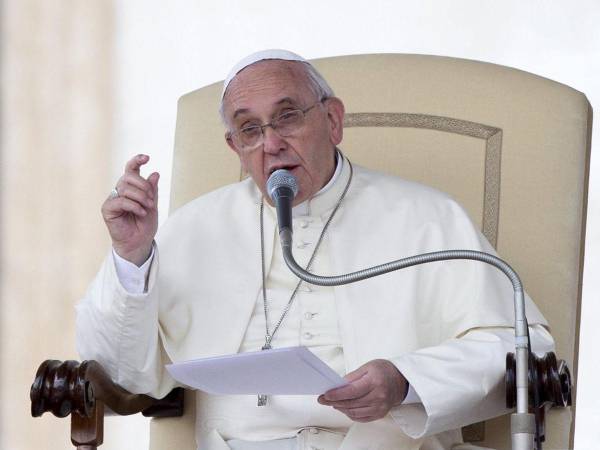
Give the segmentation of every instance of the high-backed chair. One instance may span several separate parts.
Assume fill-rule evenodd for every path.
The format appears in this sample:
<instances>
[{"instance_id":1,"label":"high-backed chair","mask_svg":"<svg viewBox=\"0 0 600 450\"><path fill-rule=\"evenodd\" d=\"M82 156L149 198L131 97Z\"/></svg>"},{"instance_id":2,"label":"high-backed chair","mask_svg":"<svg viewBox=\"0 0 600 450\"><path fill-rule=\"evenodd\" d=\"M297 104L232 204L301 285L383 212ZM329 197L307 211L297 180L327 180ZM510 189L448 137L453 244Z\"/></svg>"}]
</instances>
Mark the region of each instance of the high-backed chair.
<instances>
[{"instance_id":1,"label":"high-backed chair","mask_svg":"<svg viewBox=\"0 0 600 450\"><path fill-rule=\"evenodd\" d=\"M559 357L566 360L576 380L581 287L592 115L590 105L583 94L565 85L522 71L488 63L437 56L384 54L333 57L313 61L346 105L345 136L340 148L355 163L430 185L449 193L459 201L499 253L520 275L526 289L549 321ZM237 156L227 148L223 138L224 131L217 113L222 84L217 83L185 95L179 99L171 195L171 211L197 196L243 177ZM151 428L151 449L194 449L194 393L187 392L184 417L175 419L154 419ZM570 408L554 410L546 417L546 449L572 448L575 412L575 404ZM510 449L509 424L506 416L463 430L465 437L483 446L501 449Z\"/></svg>"}]
</instances>

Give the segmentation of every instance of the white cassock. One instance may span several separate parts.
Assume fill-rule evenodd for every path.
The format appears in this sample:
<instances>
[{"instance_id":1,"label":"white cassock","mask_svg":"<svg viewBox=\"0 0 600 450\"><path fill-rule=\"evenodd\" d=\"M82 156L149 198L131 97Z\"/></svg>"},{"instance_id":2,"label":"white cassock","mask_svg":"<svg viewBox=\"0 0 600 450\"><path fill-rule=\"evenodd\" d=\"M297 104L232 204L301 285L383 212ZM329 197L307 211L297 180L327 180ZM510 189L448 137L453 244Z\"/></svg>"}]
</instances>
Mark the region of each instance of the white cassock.
<instances>
[{"instance_id":1,"label":"white cassock","mask_svg":"<svg viewBox=\"0 0 600 450\"><path fill-rule=\"evenodd\" d=\"M393 408L386 418L366 424L352 422L336 410L317 403L315 397L271 396L268 407L256 407L256 396L216 397L198 392L197 435L199 449L226 449L225 439L266 440L293 436L304 427L323 427L345 435L339 449L446 449L461 441L459 427L505 413L503 378L506 351L513 351L514 312L512 285L500 271L483 263L471 261L447 261L414 267L349 285L327 288L303 285L273 342L274 347L306 345L342 375L375 358L390 359L407 379L422 401ZM164 369L165 363L259 349L264 340L259 209L261 194L250 178L202 196L176 211L162 228L144 294L130 294L119 281L112 254L107 259L77 310L78 347L82 358L99 360L116 382L132 392L164 397L175 385ZM354 166L354 174L348 193L331 224L315 260L314 271L323 274L341 274L408 256L439 250L466 249L495 252L474 226L461 207L446 195L428 187ZM296 209L294 220L294 253L301 264L307 263L321 230L348 181L350 170L348 160L338 161L338 175L325 192ZM264 206L265 255L270 328L274 326L297 281L284 267L276 232L276 218L273 208ZM542 326L547 322L528 297L527 309L533 348L545 352L553 348L553 340Z\"/></svg>"}]
</instances>

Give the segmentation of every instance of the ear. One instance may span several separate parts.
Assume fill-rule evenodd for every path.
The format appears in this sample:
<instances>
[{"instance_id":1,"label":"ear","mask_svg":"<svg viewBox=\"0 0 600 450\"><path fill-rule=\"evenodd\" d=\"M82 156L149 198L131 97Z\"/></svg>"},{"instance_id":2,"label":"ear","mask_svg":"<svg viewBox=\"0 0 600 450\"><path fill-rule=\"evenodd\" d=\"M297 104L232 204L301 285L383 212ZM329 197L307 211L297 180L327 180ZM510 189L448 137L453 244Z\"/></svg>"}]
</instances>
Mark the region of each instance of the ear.
<instances>
[{"instance_id":1,"label":"ear","mask_svg":"<svg viewBox=\"0 0 600 450\"><path fill-rule=\"evenodd\" d=\"M231 137L230 132L226 132L224 136L226 142L230 149L234 151L238 156L240 155L240 151L239 150L236 146Z\"/></svg>"},{"instance_id":2,"label":"ear","mask_svg":"<svg viewBox=\"0 0 600 450\"><path fill-rule=\"evenodd\" d=\"M343 138L343 125L345 110L343 102L338 97L333 97L325 100L325 108L326 106L330 127L330 140L333 145L336 146L340 144Z\"/></svg>"}]
</instances>

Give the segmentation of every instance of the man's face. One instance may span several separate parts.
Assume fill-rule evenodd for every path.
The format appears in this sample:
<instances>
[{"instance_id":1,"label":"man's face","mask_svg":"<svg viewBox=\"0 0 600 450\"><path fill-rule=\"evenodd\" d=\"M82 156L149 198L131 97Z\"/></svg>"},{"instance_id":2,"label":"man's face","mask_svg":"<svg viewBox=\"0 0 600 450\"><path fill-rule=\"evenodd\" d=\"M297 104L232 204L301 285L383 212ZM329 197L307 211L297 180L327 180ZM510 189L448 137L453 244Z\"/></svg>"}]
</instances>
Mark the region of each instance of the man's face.
<instances>
[{"instance_id":1,"label":"man's face","mask_svg":"<svg viewBox=\"0 0 600 450\"><path fill-rule=\"evenodd\" d=\"M282 137L270 127L263 128L264 142L252 150L242 149L226 134L227 143L239 156L242 166L251 176L265 197L270 202L266 190L266 182L273 171L282 168L289 170L298 180L299 192L293 204L298 204L313 196L317 192L330 180L335 167L335 146L341 142L344 109L340 99L332 98L320 103L305 114L304 125L290 136ZM256 63L242 70L229 84L224 101L224 114L230 131L235 131L250 125L262 125L270 122L284 113L296 109L303 110L319 101L314 92L310 89L308 79L300 62L268 60Z\"/></svg>"}]
</instances>

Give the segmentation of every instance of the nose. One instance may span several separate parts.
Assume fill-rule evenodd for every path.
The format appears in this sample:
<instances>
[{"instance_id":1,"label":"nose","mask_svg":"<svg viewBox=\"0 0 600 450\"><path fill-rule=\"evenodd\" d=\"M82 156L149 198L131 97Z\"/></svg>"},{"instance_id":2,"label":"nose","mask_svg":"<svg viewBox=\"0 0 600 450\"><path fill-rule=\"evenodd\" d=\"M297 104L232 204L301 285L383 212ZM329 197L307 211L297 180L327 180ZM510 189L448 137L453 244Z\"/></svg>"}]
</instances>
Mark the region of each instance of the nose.
<instances>
[{"instance_id":1,"label":"nose","mask_svg":"<svg viewBox=\"0 0 600 450\"><path fill-rule=\"evenodd\" d=\"M268 126L263 129L263 149L265 153L276 154L286 149L288 145L286 140L279 135L271 126Z\"/></svg>"}]
</instances>

